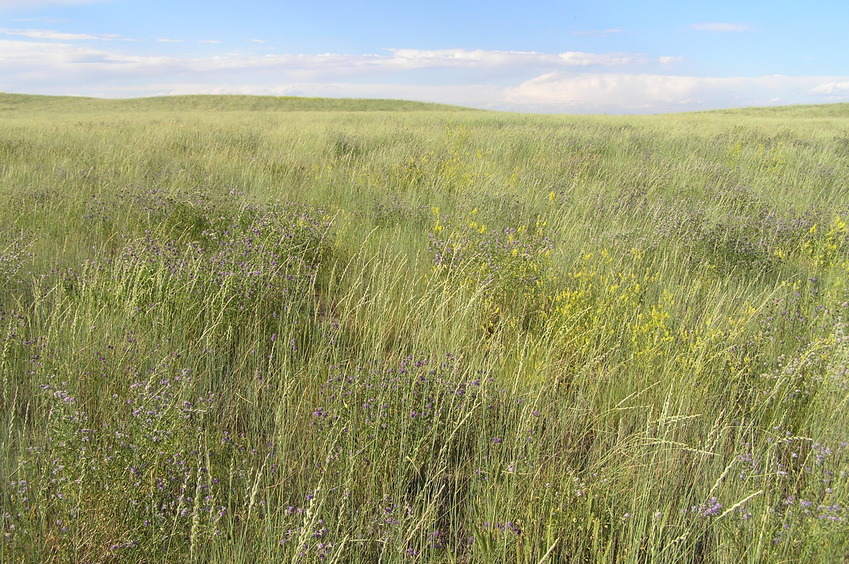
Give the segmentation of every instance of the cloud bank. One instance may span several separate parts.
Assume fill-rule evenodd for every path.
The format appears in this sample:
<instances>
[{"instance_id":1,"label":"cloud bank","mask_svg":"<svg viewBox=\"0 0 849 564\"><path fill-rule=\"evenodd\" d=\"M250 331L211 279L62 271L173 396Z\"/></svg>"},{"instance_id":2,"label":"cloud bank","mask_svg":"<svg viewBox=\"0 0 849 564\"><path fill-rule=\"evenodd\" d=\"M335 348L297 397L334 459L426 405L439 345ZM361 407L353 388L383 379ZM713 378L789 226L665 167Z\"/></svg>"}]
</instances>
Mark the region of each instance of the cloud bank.
<instances>
[{"instance_id":1,"label":"cloud bank","mask_svg":"<svg viewBox=\"0 0 849 564\"><path fill-rule=\"evenodd\" d=\"M755 77L704 77L669 75L622 73L604 73L574 74L551 72L534 78L506 91L505 98L509 103L542 109L571 108L582 111L607 111L611 108L618 108L625 112L668 111L684 111L712 108L824 102L818 94L841 95L849 101L849 82L836 82L826 77L793 77L778 75Z\"/></svg>"},{"instance_id":2,"label":"cloud bank","mask_svg":"<svg viewBox=\"0 0 849 564\"><path fill-rule=\"evenodd\" d=\"M273 54L257 55L235 52L199 57L139 54L138 43L128 43L113 35L64 34L42 30L0 30L0 34L13 39L0 39L0 91L93 96L111 98L175 94L210 93L398 98L513 111L585 113L648 113L762 105L849 101L849 76L824 76L699 77L669 72L684 60L673 55L654 58L634 53L596 53L573 51L550 53L472 49L389 49L377 54ZM163 39L149 41L150 45L163 45Z\"/></svg>"},{"instance_id":3,"label":"cloud bank","mask_svg":"<svg viewBox=\"0 0 849 564\"><path fill-rule=\"evenodd\" d=\"M691 28L698 31L705 31L725 33L730 32L743 32L748 31L751 29L749 25L745 24L714 22L712 23L701 23L693 24Z\"/></svg>"},{"instance_id":4,"label":"cloud bank","mask_svg":"<svg viewBox=\"0 0 849 564\"><path fill-rule=\"evenodd\" d=\"M35 39L68 41L81 40L118 40L120 36L113 34L106 34L96 35L58 32L49 30L33 29L16 29L0 28L0 34L4 35L19 36Z\"/></svg>"}]
</instances>

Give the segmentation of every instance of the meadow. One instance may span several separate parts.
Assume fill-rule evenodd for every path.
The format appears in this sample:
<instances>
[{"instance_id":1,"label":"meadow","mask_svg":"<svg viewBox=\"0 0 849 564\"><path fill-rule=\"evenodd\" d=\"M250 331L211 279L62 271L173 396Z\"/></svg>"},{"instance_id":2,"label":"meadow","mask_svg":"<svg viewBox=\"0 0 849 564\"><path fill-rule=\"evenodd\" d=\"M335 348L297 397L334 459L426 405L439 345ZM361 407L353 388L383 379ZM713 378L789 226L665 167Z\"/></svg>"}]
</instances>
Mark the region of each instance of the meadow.
<instances>
[{"instance_id":1,"label":"meadow","mask_svg":"<svg viewBox=\"0 0 849 564\"><path fill-rule=\"evenodd\" d=\"M849 552L849 104L648 116L537 116L387 101L228 97L101 100L0 95L0 562L847 562Z\"/></svg>"}]
</instances>

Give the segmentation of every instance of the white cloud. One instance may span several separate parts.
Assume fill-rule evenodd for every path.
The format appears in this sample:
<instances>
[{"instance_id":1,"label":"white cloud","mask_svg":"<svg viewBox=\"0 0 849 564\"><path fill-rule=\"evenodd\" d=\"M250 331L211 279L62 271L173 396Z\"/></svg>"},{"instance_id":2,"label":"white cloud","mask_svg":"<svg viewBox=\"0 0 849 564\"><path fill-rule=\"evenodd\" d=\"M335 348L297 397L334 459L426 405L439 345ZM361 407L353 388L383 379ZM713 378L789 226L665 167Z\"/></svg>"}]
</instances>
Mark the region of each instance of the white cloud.
<instances>
[{"instance_id":1,"label":"white cloud","mask_svg":"<svg viewBox=\"0 0 849 564\"><path fill-rule=\"evenodd\" d=\"M540 104L551 105L608 107L622 104L629 109L642 109L661 104L685 104L694 102L693 97L696 91L698 80L690 77L682 77L642 74L629 74L599 73L574 75L557 72L552 72L533 78L508 91L507 96L508 101L521 104Z\"/></svg>"},{"instance_id":2,"label":"white cloud","mask_svg":"<svg viewBox=\"0 0 849 564\"><path fill-rule=\"evenodd\" d=\"M645 58L638 55L623 53L600 54L581 52L566 52L558 54L548 54L535 52L511 51L452 49L435 50L389 49L390 57L374 55L374 61L411 68L456 67L465 68L536 67L587 66L593 65L608 66L642 64L646 62Z\"/></svg>"},{"instance_id":3,"label":"white cloud","mask_svg":"<svg viewBox=\"0 0 849 564\"><path fill-rule=\"evenodd\" d=\"M814 95L841 91L842 86L836 88L830 83L823 83L821 77L793 77L777 75L756 77L706 77L621 73L595 73L573 74L561 72L550 72L534 78L505 91L505 101L518 105L533 106L545 111L570 109L583 112L662 112L782 104L815 103L825 101ZM845 85L844 98L849 99L849 81L837 84Z\"/></svg>"},{"instance_id":4,"label":"white cloud","mask_svg":"<svg viewBox=\"0 0 849 564\"><path fill-rule=\"evenodd\" d=\"M244 71L266 70L284 73L307 73L311 76L367 74L377 72L389 73L430 69L457 69L522 72L529 76L546 69L640 65L647 62L646 57L625 53L600 54L581 52L566 52L558 54L531 52L452 49L437 50L389 49L383 54L352 55L331 53L307 55L303 54L257 55L234 54L194 58L180 57L153 57L121 54L67 43L54 43L6 40L0 42L0 69L25 56L47 72L68 71L83 57L86 61L109 61L109 69L116 70L115 63L120 63L124 66L180 68L181 72ZM118 36L96 36L84 34L63 34L38 30L13 30L16 34L35 39L79 40L88 39L110 39ZM177 39L161 38L155 41L165 43L182 41ZM220 44L219 40L205 40L200 43Z\"/></svg>"},{"instance_id":5,"label":"white cloud","mask_svg":"<svg viewBox=\"0 0 849 564\"><path fill-rule=\"evenodd\" d=\"M570 32L574 35L596 37L606 37L610 35L623 32L623 30L619 28L610 28L602 30L593 30L581 31L579 30Z\"/></svg>"},{"instance_id":6,"label":"white cloud","mask_svg":"<svg viewBox=\"0 0 849 564\"><path fill-rule=\"evenodd\" d=\"M50 30L32 29L18 29L0 28L0 34L14 36L18 36L36 39L42 39L66 41L79 40L114 40L119 38L120 36L113 34L102 34L96 35L59 32Z\"/></svg>"},{"instance_id":7,"label":"white cloud","mask_svg":"<svg viewBox=\"0 0 849 564\"><path fill-rule=\"evenodd\" d=\"M849 81L835 82L832 81L820 84L816 86L812 89L812 92L819 94L843 96L849 96Z\"/></svg>"},{"instance_id":8,"label":"white cloud","mask_svg":"<svg viewBox=\"0 0 849 564\"><path fill-rule=\"evenodd\" d=\"M7 70L21 64L32 65L33 70L37 68L48 72L72 61L74 57L82 53L95 53L96 51L86 48L63 44L9 40L0 40L0 70Z\"/></svg>"},{"instance_id":9,"label":"white cloud","mask_svg":"<svg viewBox=\"0 0 849 564\"><path fill-rule=\"evenodd\" d=\"M742 32L751 30L750 25L744 24L717 22L713 22L711 23L701 23L693 24L691 28L698 31L725 32Z\"/></svg>"},{"instance_id":10,"label":"white cloud","mask_svg":"<svg viewBox=\"0 0 849 564\"><path fill-rule=\"evenodd\" d=\"M657 59L662 64L672 64L684 62L684 58L679 56L662 56Z\"/></svg>"},{"instance_id":11,"label":"white cloud","mask_svg":"<svg viewBox=\"0 0 849 564\"><path fill-rule=\"evenodd\" d=\"M50 85L60 94L76 81L84 78L88 81L96 80L109 81L115 78L130 76L143 79L158 72L168 72L187 67L177 64L177 60L160 57L143 57L122 55L70 44L0 40L0 91L27 92L26 85L32 83Z\"/></svg>"},{"instance_id":12,"label":"white cloud","mask_svg":"<svg viewBox=\"0 0 849 564\"><path fill-rule=\"evenodd\" d=\"M641 56L628 54L598 54L578 52L568 52L558 55L560 59L568 65L585 66L595 65L610 66L638 64L643 64L647 62L646 58Z\"/></svg>"},{"instance_id":13,"label":"white cloud","mask_svg":"<svg viewBox=\"0 0 849 564\"><path fill-rule=\"evenodd\" d=\"M156 42L165 43L181 43L185 40L179 39L163 38L160 38L156 39Z\"/></svg>"}]
</instances>

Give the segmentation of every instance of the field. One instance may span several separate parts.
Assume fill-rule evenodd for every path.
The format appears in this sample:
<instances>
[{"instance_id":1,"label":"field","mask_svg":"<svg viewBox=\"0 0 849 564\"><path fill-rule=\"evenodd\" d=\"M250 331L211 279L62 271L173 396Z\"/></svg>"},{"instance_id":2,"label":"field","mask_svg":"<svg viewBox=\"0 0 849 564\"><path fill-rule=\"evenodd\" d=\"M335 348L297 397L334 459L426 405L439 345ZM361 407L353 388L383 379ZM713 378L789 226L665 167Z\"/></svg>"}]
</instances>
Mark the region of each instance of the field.
<instances>
[{"instance_id":1,"label":"field","mask_svg":"<svg viewBox=\"0 0 849 564\"><path fill-rule=\"evenodd\" d=\"M638 117L517 115L402 102L234 97L187 97L115 101L0 94L0 562L847 562L849 546L849 104Z\"/></svg>"}]
</instances>

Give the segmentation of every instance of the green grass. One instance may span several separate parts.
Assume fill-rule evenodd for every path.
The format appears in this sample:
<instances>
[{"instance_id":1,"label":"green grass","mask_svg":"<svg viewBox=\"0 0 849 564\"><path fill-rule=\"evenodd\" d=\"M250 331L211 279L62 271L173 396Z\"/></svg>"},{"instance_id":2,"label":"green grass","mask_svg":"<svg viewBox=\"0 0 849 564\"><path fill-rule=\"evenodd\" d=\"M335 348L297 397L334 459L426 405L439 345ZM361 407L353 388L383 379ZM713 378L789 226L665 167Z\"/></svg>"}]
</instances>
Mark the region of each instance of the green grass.
<instances>
[{"instance_id":1,"label":"green grass","mask_svg":"<svg viewBox=\"0 0 849 564\"><path fill-rule=\"evenodd\" d=\"M639 117L520 115L393 101L208 96L107 100L5 95L0 96L0 431L1 562L358 562L839 562L849 558L849 371L849 228L847 105L755 109Z\"/></svg>"},{"instance_id":2,"label":"green grass","mask_svg":"<svg viewBox=\"0 0 849 564\"><path fill-rule=\"evenodd\" d=\"M180 111L204 112L217 111L260 111L265 112L290 111L468 111L464 108L441 104L394 100L337 98L333 99L286 96L278 97L267 96L263 97L235 95L191 95L109 100L93 98L11 94L0 93L0 111L12 111L29 109L39 111L59 110L64 111L80 110L88 112L154 111L163 110L167 112Z\"/></svg>"}]
</instances>

